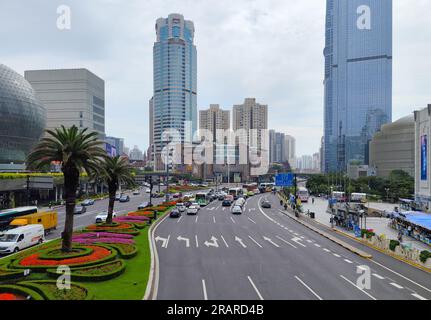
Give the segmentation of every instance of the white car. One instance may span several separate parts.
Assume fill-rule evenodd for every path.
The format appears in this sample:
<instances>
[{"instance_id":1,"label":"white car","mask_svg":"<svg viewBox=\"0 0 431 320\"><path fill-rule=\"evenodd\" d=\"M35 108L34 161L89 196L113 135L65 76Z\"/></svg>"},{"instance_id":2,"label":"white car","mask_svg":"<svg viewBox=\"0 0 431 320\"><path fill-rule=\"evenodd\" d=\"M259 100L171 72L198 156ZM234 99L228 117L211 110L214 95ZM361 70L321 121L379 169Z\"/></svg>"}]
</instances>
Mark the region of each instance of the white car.
<instances>
[{"instance_id":1,"label":"white car","mask_svg":"<svg viewBox=\"0 0 431 320\"><path fill-rule=\"evenodd\" d=\"M234 205L236 206L233 206L231 211L233 215L234 214L242 214L242 208L240 206Z\"/></svg>"},{"instance_id":2,"label":"white car","mask_svg":"<svg viewBox=\"0 0 431 320\"><path fill-rule=\"evenodd\" d=\"M177 203L176 206L177 210L181 213L186 211L186 207L184 203Z\"/></svg>"},{"instance_id":3,"label":"white car","mask_svg":"<svg viewBox=\"0 0 431 320\"><path fill-rule=\"evenodd\" d=\"M95 221L95 223L102 223L106 222L106 220L108 216L108 212L106 211L104 212L103 212L96 216ZM117 217L117 216L116 212L113 212L113 218Z\"/></svg>"},{"instance_id":4,"label":"white car","mask_svg":"<svg viewBox=\"0 0 431 320\"><path fill-rule=\"evenodd\" d=\"M145 191L147 193L151 193L151 191L148 187Z\"/></svg>"},{"instance_id":5,"label":"white car","mask_svg":"<svg viewBox=\"0 0 431 320\"><path fill-rule=\"evenodd\" d=\"M237 205L241 207L243 207L246 201L245 202L244 198L238 198L235 203L235 207Z\"/></svg>"},{"instance_id":6,"label":"white car","mask_svg":"<svg viewBox=\"0 0 431 320\"><path fill-rule=\"evenodd\" d=\"M198 212L200 208L200 206L196 204L197 205L193 205L193 203L187 210L187 214L190 215L196 215Z\"/></svg>"},{"instance_id":7,"label":"white car","mask_svg":"<svg viewBox=\"0 0 431 320\"><path fill-rule=\"evenodd\" d=\"M8 230L0 234L0 254L4 254L15 253L21 250L32 246L37 244L41 244L45 240L44 235L45 234L43 225L37 224L28 225Z\"/></svg>"}]
</instances>

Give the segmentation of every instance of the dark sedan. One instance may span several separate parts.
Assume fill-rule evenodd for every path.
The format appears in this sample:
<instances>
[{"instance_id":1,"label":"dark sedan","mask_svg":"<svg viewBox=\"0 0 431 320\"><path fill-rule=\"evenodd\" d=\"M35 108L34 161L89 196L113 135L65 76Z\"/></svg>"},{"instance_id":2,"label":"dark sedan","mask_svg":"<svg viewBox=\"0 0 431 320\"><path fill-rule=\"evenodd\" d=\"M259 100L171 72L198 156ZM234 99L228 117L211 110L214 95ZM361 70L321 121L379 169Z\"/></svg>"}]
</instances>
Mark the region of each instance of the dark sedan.
<instances>
[{"instance_id":1,"label":"dark sedan","mask_svg":"<svg viewBox=\"0 0 431 320\"><path fill-rule=\"evenodd\" d=\"M119 202L128 202L130 201L130 197L128 195L124 195L120 197Z\"/></svg>"},{"instance_id":2,"label":"dark sedan","mask_svg":"<svg viewBox=\"0 0 431 320\"><path fill-rule=\"evenodd\" d=\"M74 214L82 214L86 212L86 207L81 205L76 205L74 209Z\"/></svg>"},{"instance_id":3,"label":"dark sedan","mask_svg":"<svg viewBox=\"0 0 431 320\"><path fill-rule=\"evenodd\" d=\"M230 207L232 203L230 200L225 200L222 202L222 206L225 207Z\"/></svg>"},{"instance_id":4,"label":"dark sedan","mask_svg":"<svg viewBox=\"0 0 431 320\"><path fill-rule=\"evenodd\" d=\"M171 211L169 215L172 218L177 218L181 217L181 212L179 210L175 209Z\"/></svg>"},{"instance_id":5,"label":"dark sedan","mask_svg":"<svg viewBox=\"0 0 431 320\"><path fill-rule=\"evenodd\" d=\"M271 208L271 203L267 201L263 201L262 204L262 208Z\"/></svg>"}]
</instances>

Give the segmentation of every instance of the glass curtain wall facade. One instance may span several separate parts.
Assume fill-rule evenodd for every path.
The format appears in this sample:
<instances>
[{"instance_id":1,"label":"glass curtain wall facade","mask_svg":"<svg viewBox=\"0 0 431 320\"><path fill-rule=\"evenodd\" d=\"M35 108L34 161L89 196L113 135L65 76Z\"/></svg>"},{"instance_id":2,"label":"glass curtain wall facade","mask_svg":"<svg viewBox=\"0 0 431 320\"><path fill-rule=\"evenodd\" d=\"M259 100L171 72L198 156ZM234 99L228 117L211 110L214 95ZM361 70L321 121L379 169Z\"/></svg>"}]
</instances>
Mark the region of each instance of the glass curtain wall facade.
<instances>
[{"instance_id":1,"label":"glass curtain wall facade","mask_svg":"<svg viewBox=\"0 0 431 320\"><path fill-rule=\"evenodd\" d=\"M154 128L154 136L153 136L156 154L160 156L163 146L163 132L173 129L178 130L181 136L173 140L180 143L188 142L192 142L193 135L197 128L197 53L196 48L193 42L194 38L194 26L193 22L185 20L183 16L179 14L171 14L166 18L161 18L157 20L156 25L157 40L154 45L153 50L154 76L153 118Z\"/></svg>"},{"instance_id":2,"label":"glass curtain wall facade","mask_svg":"<svg viewBox=\"0 0 431 320\"><path fill-rule=\"evenodd\" d=\"M327 0L326 27L326 40L324 52L325 61L324 94L324 172L345 172L348 165L352 160L362 164L368 164L368 145L375 132L379 131L382 125L391 121L392 113L392 0Z\"/></svg>"}]
</instances>

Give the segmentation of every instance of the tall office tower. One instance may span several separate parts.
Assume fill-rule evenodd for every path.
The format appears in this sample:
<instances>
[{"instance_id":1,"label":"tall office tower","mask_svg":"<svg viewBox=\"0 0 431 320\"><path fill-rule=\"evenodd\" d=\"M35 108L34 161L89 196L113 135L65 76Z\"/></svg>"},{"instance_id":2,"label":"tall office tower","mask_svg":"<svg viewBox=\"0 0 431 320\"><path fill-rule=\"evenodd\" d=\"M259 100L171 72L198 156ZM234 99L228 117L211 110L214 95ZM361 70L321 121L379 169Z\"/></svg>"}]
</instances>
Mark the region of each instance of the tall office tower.
<instances>
[{"instance_id":1,"label":"tall office tower","mask_svg":"<svg viewBox=\"0 0 431 320\"><path fill-rule=\"evenodd\" d=\"M368 144L374 134L384 123L391 122L392 114L392 0L327 0L326 27L326 42L324 51L325 61L324 92L324 172L345 172L350 161L355 160L368 164Z\"/></svg>"},{"instance_id":2,"label":"tall office tower","mask_svg":"<svg viewBox=\"0 0 431 320\"><path fill-rule=\"evenodd\" d=\"M88 70L86 69L58 69L56 70L33 70L25 71L25 77L35 90L37 96L45 107L47 112L47 129L53 129L61 126L70 127L74 125L81 129L85 128L99 133L99 137L103 140L105 136L105 85L103 80Z\"/></svg>"},{"instance_id":3,"label":"tall office tower","mask_svg":"<svg viewBox=\"0 0 431 320\"><path fill-rule=\"evenodd\" d=\"M245 129L246 135L245 140L250 147L252 143L254 143L252 138L251 140L250 131L251 129L255 129L257 134L257 145L253 146L257 148L259 151L262 150L263 143L262 139L263 131L268 129L268 106L257 103L255 98L246 98L244 104L240 105L233 105L233 130ZM266 150L267 152L270 150Z\"/></svg>"},{"instance_id":4,"label":"tall office tower","mask_svg":"<svg viewBox=\"0 0 431 320\"><path fill-rule=\"evenodd\" d=\"M135 145L133 149L130 151L129 155L129 159L132 161L142 161L144 159L144 155L142 151Z\"/></svg>"},{"instance_id":5,"label":"tall office tower","mask_svg":"<svg viewBox=\"0 0 431 320\"><path fill-rule=\"evenodd\" d=\"M285 135L285 158L289 163L292 169L295 169L296 167L296 141L294 137L289 135Z\"/></svg>"},{"instance_id":6,"label":"tall office tower","mask_svg":"<svg viewBox=\"0 0 431 320\"><path fill-rule=\"evenodd\" d=\"M282 163L286 161L287 160L286 155L285 149L286 147L285 143L286 138L284 133L277 132L274 130L270 130L269 133L269 162L272 163Z\"/></svg>"},{"instance_id":7,"label":"tall office tower","mask_svg":"<svg viewBox=\"0 0 431 320\"><path fill-rule=\"evenodd\" d=\"M115 147L116 151L116 154L120 156L123 155L124 151L124 139L110 136L105 137L105 141Z\"/></svg>"},{"instance_id":8,"label":"tall office tower","mask_svg":"<svg viewBox=\"0 0 431 320\"><path fill-rule=\"evenodd\" d=\"M217 135L217 130L226 130L230 129L230 110L222 110L218 104L211 104L209 109L199 111L199 129L203 129L211 131L213 136L213 141L216 141Z\"/></svg>"},{"instance_id":9,"label":"tall office tower","mask_svg":"<svg viewBox=\"0 0 431 320\"><path fill-rule=\"evenodd\" d=\"M192 142L193 135L197 128L197 51L193 42L194 36L194 26L193 22L185 20L181 14L171 14L166 18L159 18L156 23L157 40L154 44L153 50L154 78L153 106L154 128L154 142L157 159L161 160L161 153L164 146L163 133L171 129L178 130L180 136L172 140L179 143ZM163 164L159 162L158 168L163 170Z\"/></svg>"},{"instance_id":10,"label":"tall office tower","mask_svg":"<svg viewBox=\"0 0 431 320\"><path fill-rule=\"evenodd\" d=\"M154 143L154 98L152 97L149 101L149 142L148 153L148 157L147 161L154 165L154 152L155 148Z\"/></svg>"}]
</instances>

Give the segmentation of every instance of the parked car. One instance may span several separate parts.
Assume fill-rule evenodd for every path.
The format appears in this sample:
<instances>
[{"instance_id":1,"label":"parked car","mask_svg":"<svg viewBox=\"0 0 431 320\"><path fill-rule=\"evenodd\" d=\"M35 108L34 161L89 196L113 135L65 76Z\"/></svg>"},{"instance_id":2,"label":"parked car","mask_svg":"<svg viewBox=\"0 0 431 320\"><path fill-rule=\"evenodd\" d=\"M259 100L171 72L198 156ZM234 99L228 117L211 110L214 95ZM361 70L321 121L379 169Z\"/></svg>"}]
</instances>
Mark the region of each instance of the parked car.
<instances>
[{"instance_id":1,"label":"parked car","mask_svg":"<svg viewBox=\"0 0 431 320\"><path fill-rule=\"evenodd\" d=\"M142 210L146 208L151 206L149 202L144 202L142 203L138 206L138 210Z\"/></svg>"},{"instance_id":2,"label":"parked car","mask_svg":"<svg viewBox=\"0 0 431 320\"><path fill-rule=\"evenodd\" d=\"M226 199L226 200L223 201L222 204L223 207L229 207L233 204L232 203L231 201Z\"/></svg>"},{"instance_id":3,"label":"parked car","mask_svg":"<svg viewBox=\"0 0 431 320\"><path fill-rule=\"evenodd\" d=\"M191 205L187 210L187 215L196 215L198 212L200 208L201 207L197 204L195 205Z\"/></svg>"},{"instance_id":4,"label":"parked car","mask_svg":"<svg viewBox=\"0 0 431 320\"><path fill-rule=\"evenodd\" d=\"M223 201L225 197L223 194L221 194L218 196L218 200L220 201Z\"/></svg>"},{"instance_id":5,"label":"parked car","mask_svg":"<svg viewBox=\"0 0 431 320\"><path fill-rule=\"evenodd\" d=\"M81 205L76 205L74 209L74 214L82 214L86 212L86 207Z\"/></svg>"},{"instance_id":6,"label":"parked car","mask_svg":"<svg viewBox=\"0 0 431 320\"><path fill-rule=\"evenodd\" d=\"M93 199L87 199L82 202L81 203L82 206L87 206L94 205L94 201L95 202Z\"/></svg>"},{"instance_id":7,"label":"parked car","mask_svg":"<svg viewBox=\"0 0 431 320\"><path fill-rule=\"evenodd\" d=\"M130 197L127 195L122 195L119 200L119 202L128 202L130 201Z\"/></svg>"},{"instance_id":8,"label":"parked car","mask_svg":"<svg viewBox=\"0 0 431 320\"><path fill-rule=\"evenodd\" d=\"M134 190L133 193L133 195L140 195L140 191L138 190Z\"/></svg>"},{"instance_id":9,"label":"parked car","mask_svg":"<svg viewBox=\"0 0 431 320\"><path fill-rule=\"evenodd\" d=\"M151 192L150 188L146 188L145 193L151 193Z\"/></svg>"},{"instance_id":10,"label":"parked car","mask_svg":"<svg viewBox=\"0 0 431 320\"><path fill-rule=\"evenodd\" d=\"M169 215L172 218L177 218L181 217L181 212L179 210L175 209L171 211Z\"/></svg>"},{"instance_id":11,"label":"parked car","mask_svg":"<svg viewBox=\"0 0 431 320\"><path fill-rule=\"evenodd\" d=\"M116 194L115 199L115 201L119 201L122 195L120 194Z\"/></svg>"},{"instance_id":12,"label":"parked car","mask_svg":"<svg viewBox=\"0 0 431 320\"><path fill-rule=\"evenodd\" d=\"M267 201L263 201L261 206L263 207L261 208L271 208L271 203Z\"/></svg>"},{"instance_id":13,"label":"parked car","mask_svg":"<svg viewBox=\"0 0 431 320\"><path fill-rule=\"evenodd\" d=\"M103 212L96 216L95 221L97 223L101 223L105 222L108 216L108 212L106 211ZM117 216L116 212L113 212L113 218L117 217Z\"/></svg>"},{"instance_id":14,"label":"parked car","mask_svg":"<svg viewBox=\"0 0 431 320\"><path fill-rule=\"evenodd\" d=\"M5 231L4 233L0 234L0 254L4 254L15 253L19 251L37 244L43 243L45 231L43 225L39 224L30 225L19 227Z\"/></svg>"},{"instance_id":15,"label":"parked car","mask_svg":"<svg viewBox=\"0 0 431 320\"><path fill-rule=\"evenodd\" d=\"M234 214L242 214L242 208L239 206L233 206L231 211L233 215Z\"/></svg>"},{"instance_id":16,"label":"parked car","mask_svg":"<svg viewBox=\"0 0 431 320\"><path fill-rule=\"evenodd\" d=\"M177 203L176 205L176 209L181 212L185 212L186 210L186 205L185 207L184 203Z\"/></svg>"}]
</instances>

